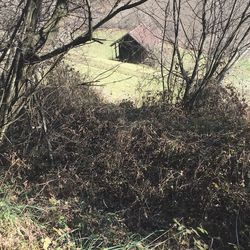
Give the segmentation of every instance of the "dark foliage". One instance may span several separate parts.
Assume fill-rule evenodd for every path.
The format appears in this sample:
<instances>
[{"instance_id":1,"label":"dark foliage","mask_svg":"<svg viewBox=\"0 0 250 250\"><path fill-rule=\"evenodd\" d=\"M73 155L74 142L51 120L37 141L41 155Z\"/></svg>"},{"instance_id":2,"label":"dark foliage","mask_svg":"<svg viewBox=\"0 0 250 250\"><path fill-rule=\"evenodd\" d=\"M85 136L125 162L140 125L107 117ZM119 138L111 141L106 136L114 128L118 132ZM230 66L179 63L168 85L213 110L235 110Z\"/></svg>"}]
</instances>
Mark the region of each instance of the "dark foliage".
<instances>
[{"instance_id":1,"label":"dark foliage","mask_svg":"<svg viewBox=\"0 0 250 250\"><path fill-rule=\"evenodd\" d=\"M80 79L72 73L62 74L66 69L61 66L51 77L53 84L45 87L39 92L37 106L31 110L27 110L22 119L12 129L9 134L10 143L2 149L1 162L6 166L4 176L9 180L14 177L22 182L26 180L32 197L38 192L42 202L46 202L44 197L55 197L61 200L72 201L72 207L68 212L68 219L72 226L79 225L88 214L91 218L82 226L84 233L95 233L100 234L110 232L106 227L110 224L94 214L105 214L107 219L109 214L114 214L120 218L120 225L114 225L117 242L125 236L117 228L122 225L126 232L136 232L145 235L156 230L170 228L174 218L180 218L189 226L196 227L202 225L209 233L204 240L215 249L230 249L229 243L240 245L242 249L249 249L250 225L250 127L244 116L244 107L233 90L209 88L206 93L207 97L193 113L186 113L177 107L163 105L156 102L147 103L138 109L129 102L124 102L119 105L107 104L100 101L93 91L79 85ZM47 123L46 134L38 125L41 118L39 111L41 107ZM41 183L46 183L41 191ZM52 150L48 148L48 142Z\"/></svg>"}]
</instances>

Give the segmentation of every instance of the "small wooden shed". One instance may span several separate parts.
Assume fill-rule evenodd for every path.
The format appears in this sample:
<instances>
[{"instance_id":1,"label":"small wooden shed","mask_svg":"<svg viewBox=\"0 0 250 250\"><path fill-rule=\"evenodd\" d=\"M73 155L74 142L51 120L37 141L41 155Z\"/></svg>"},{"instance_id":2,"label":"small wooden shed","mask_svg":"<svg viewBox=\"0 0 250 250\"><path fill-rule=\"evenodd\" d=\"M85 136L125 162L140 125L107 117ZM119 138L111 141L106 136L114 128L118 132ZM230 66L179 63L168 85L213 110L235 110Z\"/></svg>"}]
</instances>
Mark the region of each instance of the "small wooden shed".
<instances>
[{"instance_id":1,"label":"small wooden shed","mask_svg":"<svg viewBox=\"0 0 250 250\"><path fill-rule=\"evenodd\" d=\"M149 56L152 52L158 41L158 40L152 32L147 28L143 25L140 25L134 29L126 34L122 37L110 45L115 47L115 55L118 60L123 61L134 63L145 63L145 62L149 57Z\"/></svg>"}]
</instances>

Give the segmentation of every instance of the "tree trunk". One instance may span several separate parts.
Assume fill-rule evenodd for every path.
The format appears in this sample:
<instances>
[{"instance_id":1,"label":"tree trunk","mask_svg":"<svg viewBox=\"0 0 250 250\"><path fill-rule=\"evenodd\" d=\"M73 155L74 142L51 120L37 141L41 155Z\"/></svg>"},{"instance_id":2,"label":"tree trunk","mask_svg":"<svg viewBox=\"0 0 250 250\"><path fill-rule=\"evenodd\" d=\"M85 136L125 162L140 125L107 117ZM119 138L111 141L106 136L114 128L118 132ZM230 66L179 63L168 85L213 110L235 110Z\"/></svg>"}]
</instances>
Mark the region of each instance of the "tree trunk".
<instances>
[{"instance_id":1,"label":"tree trunk","mask_svg":"<svg viewBox=\"0 0 250 250\"><path fill-rule=\"evenodd\" d=\"M8 125L4 125L4 124L0 126L0 146L3 145L6 135L7 129L8 129Z\"/></svg>"}]
</instances>

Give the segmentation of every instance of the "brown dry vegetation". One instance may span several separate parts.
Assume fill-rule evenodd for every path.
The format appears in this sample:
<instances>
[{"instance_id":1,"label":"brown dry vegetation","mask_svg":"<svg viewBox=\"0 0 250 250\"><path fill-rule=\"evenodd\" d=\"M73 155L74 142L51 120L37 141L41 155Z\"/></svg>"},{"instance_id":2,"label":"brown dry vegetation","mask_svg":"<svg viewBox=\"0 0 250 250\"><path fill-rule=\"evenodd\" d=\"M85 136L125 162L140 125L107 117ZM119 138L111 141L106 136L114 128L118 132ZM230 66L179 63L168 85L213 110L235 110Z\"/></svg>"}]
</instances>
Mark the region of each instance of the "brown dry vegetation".
<instances>
[{"instance_id":1,"label":"brown dry vegetation","mask_svg":"<svg viewBox=\"0 0 250 250\"><path fill-rule=\"evenodd\" d=\"M216 88L211 84L196 109L191 113L184 112L181 108L158 103L154 98L146 100L142 107L136 107L130 102L123 102L118 105L103 103L95 93L79 84L83 81L70 69L61 65L49 78L50 85L46 85L38 93L39 105L32 105L33 109L24 109L22 118L13 126L8 135L9 140L0 151L2 185L7 183L11 186L15 186L14 194L16 203L34 205L44 208L36 219L43 225L48 225L42 232L53 238L55 234L55 228L69 234L71 239L65 238L60 244L65 245L75 239L71 249L83 246L90 235L99 236L92 249L98 249L98 244L102 243L101 247L115 245L129 242L129 236L136 234L142 237L154 233L148 238L156 244L162 242L158 249L199 249L198 245L202 244L203 249L229 249L235 247L242 249L249 249L250 225L250 206L249 202L250 174L250 129L249 124L244 117L245 107L233 89ZM41 110L46 118L48 130L46 134L39 126L41 119ZM198 244L196 238L200 240Z\"/></svg>"}]
</instances>

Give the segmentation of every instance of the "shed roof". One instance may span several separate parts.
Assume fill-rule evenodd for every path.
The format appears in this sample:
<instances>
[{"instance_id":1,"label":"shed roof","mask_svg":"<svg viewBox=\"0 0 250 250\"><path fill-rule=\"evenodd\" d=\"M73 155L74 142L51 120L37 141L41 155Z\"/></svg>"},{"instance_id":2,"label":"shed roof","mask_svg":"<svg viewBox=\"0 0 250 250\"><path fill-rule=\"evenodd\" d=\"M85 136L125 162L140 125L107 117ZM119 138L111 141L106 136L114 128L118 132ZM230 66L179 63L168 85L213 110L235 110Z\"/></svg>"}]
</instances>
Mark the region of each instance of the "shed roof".
<instances>
[{"instance_id":1,"label":"shed roof","mask_svg":"<svg viewBox=\"0 0 250 250\"><path fill-rule=\"evenodd\" d=\"M159 43L159 39L154 35L152 31L150 31L147 27L142 24L141 24L134 29L123 36L111 44L112 47L115 44L120 42L125 36L129 35L135 40L142 46L147 50L151 50Z\"/></svg>"}]
</instances>

